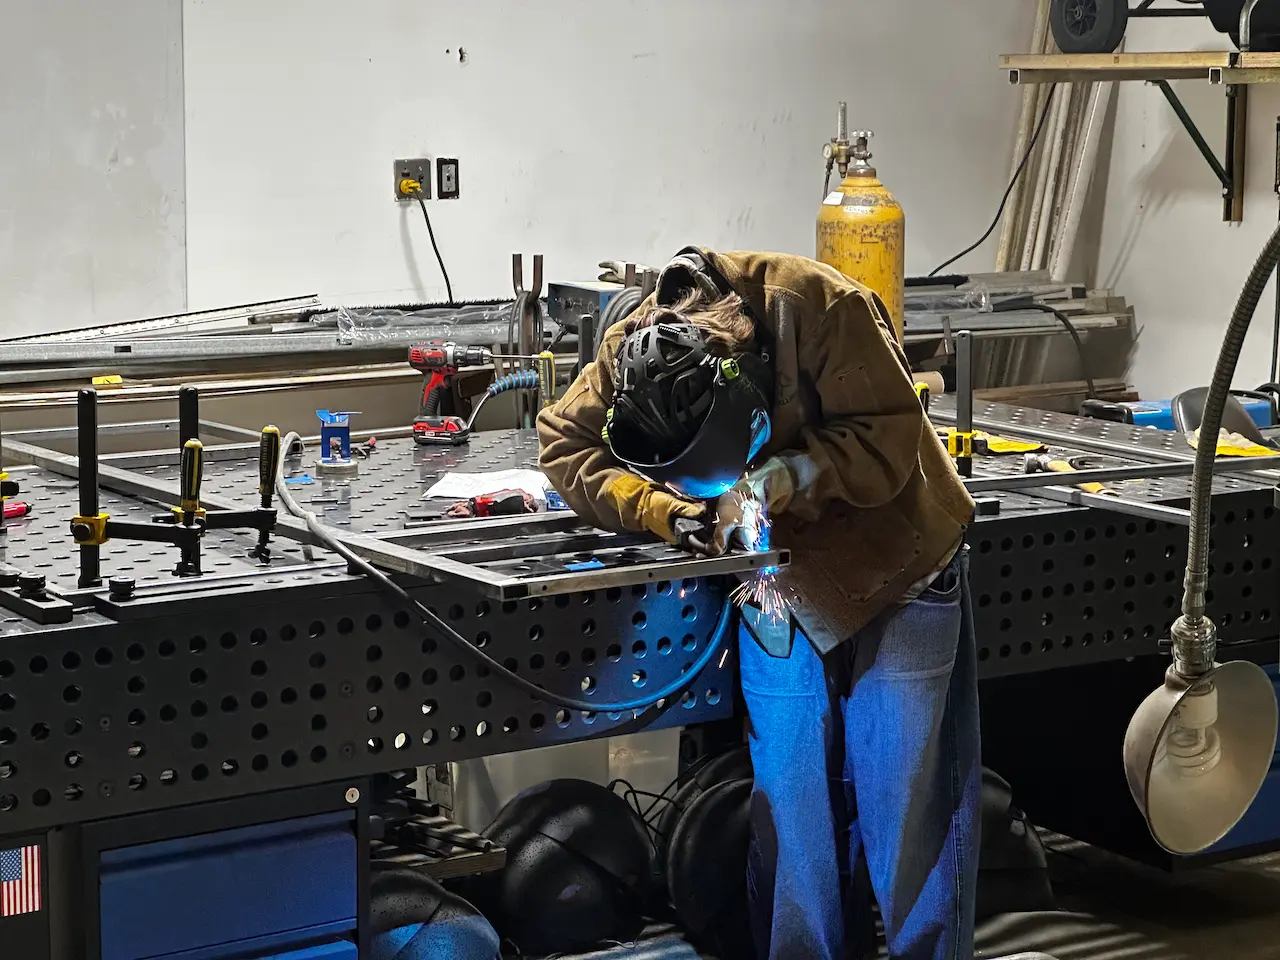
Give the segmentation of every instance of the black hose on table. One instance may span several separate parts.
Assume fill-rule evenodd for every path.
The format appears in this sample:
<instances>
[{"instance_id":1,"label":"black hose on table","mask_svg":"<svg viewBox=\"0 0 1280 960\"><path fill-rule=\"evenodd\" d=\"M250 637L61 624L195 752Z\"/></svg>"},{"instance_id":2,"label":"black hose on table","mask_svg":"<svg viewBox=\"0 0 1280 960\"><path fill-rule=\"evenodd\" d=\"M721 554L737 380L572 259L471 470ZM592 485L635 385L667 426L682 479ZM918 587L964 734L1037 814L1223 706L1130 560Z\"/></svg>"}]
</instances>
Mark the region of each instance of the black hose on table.
<instances>
[{"instance_id":1,"label":"black hose on table","mask_svg":"<svg viewBox=\"0 0 1280 960\"><path fill-rule=\"evenodd\" d=\"M285 482L282 459L276 482L277 496L290 514L304 521L312 535L325 547L342 557L349 565L371 579L382 589L411 610L427 625L435 628L451 643L501 677L538 700L576 711L595 713L616 713L643 712L666 700L668 707L695 682L723 645L734 608L732 601L726 595L719 617L708 638L703 652L678 679L646 697L618 703L611 703L567 697L539 686L510 670L466 639L428 607L416 600L384 573L347 547L336 532L329 529L311 512L300 506ZM290 433L283 442L283 450L289 450L301 439L297 433Z\"/></svg>"}]
</instances>

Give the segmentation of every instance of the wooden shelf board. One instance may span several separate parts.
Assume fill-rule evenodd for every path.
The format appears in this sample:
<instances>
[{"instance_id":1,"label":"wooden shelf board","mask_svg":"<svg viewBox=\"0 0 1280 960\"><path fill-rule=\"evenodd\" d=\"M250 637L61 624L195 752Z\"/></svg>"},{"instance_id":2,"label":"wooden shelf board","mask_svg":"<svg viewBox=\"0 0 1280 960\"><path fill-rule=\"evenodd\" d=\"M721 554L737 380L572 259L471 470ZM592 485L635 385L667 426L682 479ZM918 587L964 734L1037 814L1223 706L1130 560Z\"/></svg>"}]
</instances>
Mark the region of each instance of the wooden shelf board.
<instances>
[{"instance_id":1,"label":"wooden shelf board","mask_svg":"<svg viewBox=\"0 0 1280 960\"><path fill-rule=\"evenodd\" d=\"M1012 84L1028 84L1067 81L1148 81L1186 79L1205 79L1216 84L1280 83L1280 53L1240 53L1232 51L1192 51L1194 52L1090 54L1005 55L1000 58L1000 67L1008 72Z\"/></svg>"}]
</instances>

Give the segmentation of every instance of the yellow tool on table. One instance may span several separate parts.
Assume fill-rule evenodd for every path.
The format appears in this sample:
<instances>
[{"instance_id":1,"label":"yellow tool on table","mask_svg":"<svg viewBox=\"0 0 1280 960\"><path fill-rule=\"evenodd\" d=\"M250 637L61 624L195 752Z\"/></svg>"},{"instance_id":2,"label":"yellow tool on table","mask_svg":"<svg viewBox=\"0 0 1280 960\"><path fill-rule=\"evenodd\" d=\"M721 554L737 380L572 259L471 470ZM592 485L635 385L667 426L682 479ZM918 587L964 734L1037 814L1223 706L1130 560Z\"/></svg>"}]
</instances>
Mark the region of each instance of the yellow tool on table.
<instances>
[{"instance_id":1,"label":"yellow tool on table","mask_svg":"<svg viewBox=\"0 0 1280 960\"><path fill-rule=\"evenodd\" d=\"M1050 472L1066 474L1076 472L1077 468L1069 461L1055 458L1045 454L1027 453L1024 459L1024 473L1031 474L1046 472ZM1087 493L1112 496L1120 496L1117 492L1100 483L1094 482L1075 484L1080 489Z\"/></svg>"},{"instance_id":2,"label":"yellow tool on table","mask_svg":"<svg viewBox=\"0 0 1280 960\"><path fill-rule=\"evenodd\" d=\"M1280 451L1272 447L1260 445L1237 433L1230 433L1223 429L1219 434L1216 455L1222 457L1241 457L1280 456ZM1188 442L1194 449L1197 445L1199 430L1186 434Z\"/></svg>"},{"instance_id":3,"label":"yellow tool on table","mask_svg":"<svg viewBox=\"0 0 1280 960\"><path fill-rule=\"evenodd\" d=\"M970 455L1003 455L1041 453L1047 450L1046 446L1039 442L1019 440L992 435L982 431L975 431L971 434L964 434L954 428L944 431L938 431L939 438L946 444L949 453L952 457Z\"/></svg>"}]
</instances>

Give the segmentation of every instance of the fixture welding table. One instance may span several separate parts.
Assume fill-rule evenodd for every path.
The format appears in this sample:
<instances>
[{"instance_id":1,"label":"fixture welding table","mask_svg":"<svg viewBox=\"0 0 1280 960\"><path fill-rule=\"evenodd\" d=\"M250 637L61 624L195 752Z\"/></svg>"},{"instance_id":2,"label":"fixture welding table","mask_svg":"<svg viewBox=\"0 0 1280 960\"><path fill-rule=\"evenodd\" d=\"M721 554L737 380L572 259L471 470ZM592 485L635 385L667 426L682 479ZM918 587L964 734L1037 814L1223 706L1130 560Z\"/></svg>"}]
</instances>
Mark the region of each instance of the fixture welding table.
<instances>
[{"instance_id":1,"label":"fixture welding table","mask_svg":"<svg viewBox=\"0 0 1280 960\"><path fill-rule=\"evenodd\" d=\"M999 502L999 514L978 519L969 532L983 721L983 760L1013 784L1017 801L1036 823L1129 856L1171 868L1240 857L1280 847L1280 774L1274 774L1244 821L1223 843L1198 857L1172 858L1157 848L1128 793L1120 757L1124 732L1135 707L1158 684L1169 660L1159 649L1181 607L1187 527L1118 512L1069 506L1018 493L980 493ZM1234 473L1220 460L1214 476L1208 609L1219 629L1220 659L1250 659L1269 666L1279 659L1275 637L1280 610L1275 566L1280 557L1280 522L1273 500L1280 471ZM978 403L973 411L976 430L1045 442L1055 457L1087 456L1089 468L1188 463L1195 454L1181 434L1002 405ZM1187 507L1191 477L1185 476L1108 483L1129 503ZM978 477L1022 472L1022 457L978 457L974 471ZM954 423L954 404L949 396L933 406L932 417L940 427Z\"/></svg>"},{"instance_id":2,"label":"fixture welding table","mask_svg":"<svg viewBox=\"0 0 1280 960\"><path fill-rule=\"evenodd\" d=\"M247 559L250 536L221 532L205 537L205 577L177 580L172 550L155 545L112 542L103 547L103 577L134 577L137 595L122 603L75 588L77 553L66 530L76 505L74 459L20 443L7 443L6 457L32 465L11 470L35 510L28 520L10 524L0 543L0 562L46 575L52 588L83 605L70 624L41 626L13 615L0 623L0 837L140 812L368 777L377 773L625 732L729 718L734 709L732 656L714 660L678 706L643 717L579 713L536 702L458 651L326 552L278 537L269 569ZM405 530L403 510L420 508L419 493L447 469L489 470L532 464L537 444L531 433L482 433L462 450L417 449L408 441L383 441L356 479L293 487L302 503L405 576L404 584L494 658L554 692L609 701L630 699L671 682L703 650L725 595L721 574L743 571L759 559L694 560L663 545L590 531L569 514ZM1185 549L1183 528L1009 492L998 495L1000 514L979 518L969 536L988 757L1014 759L1006 701L1048 688L1071 667L1143 671L1134 690L1144 692L1159 674L1158 640L1175 614ZM1230 476L1218 482L1211 605L1227 643L1254 641L1271 632L1277 530L1269 481ZM1005 407L979 408L988 429L1043 435L1064 455L1107 444L1108 463L1156 462L1190 456L1167 435ZM105 459L103 509L114 515L154 513L155 487L176 490L177 451ZM211 447L203 489L209 503L251 502L256 486L256 464ZM1179 502L1188 496L1186 478L1116 483L1127 498ZM1018 469L1022 461L981 459L979 476ZM998 762L1024 795L1037 792Z\"/></svg>"},{"instance_id":3,"label":"fixture welding table","mask_svg":"<svg viewBox=\"0 0 1280 960\"><path fill-rule=\"evenodd\" d=\"M145 811L364 777L383 772L649 728L698 723L732 716L733 668L717 657L676 705L642 716L574 712L532 699L466 656L328 552L277 536L269 568L248 558L254 535L216 532L204 538L204 577L179 580L172 573L177 553L162 545L111 541L102 548L102 577L133 577L138 587L129 601L76 588L77 553L66 524L76 507L75 459L10 440L4 453L31 466L11 468L34 512L0 536L0 562L47 578L51 590L78 604L72 623L41 625L12 614L0 621L0 836ZM421 509L420 493L447 469L487 470L527 465L537 456L532 433L480 434L462 449L419 448L407 440L382 441L357 478L293 486L296 497L344 535L422 575L401 575L403 584L489 655L533 681L570 697L606 703L637 699L672 682L705 650L726 595L722 575L761 564L742 556L702 562L653 541L593 532L569 513L443 523L434 530L403 529L404 511ZM144 518L158 510L140 498L147 485L176 493L175 451L114 459L102 474L104 510L115 516ZM205 465L204 503L256 500L256 462L214 458ZM314 451L294 470L312 469Z\"/></svg>"}]
</instances>

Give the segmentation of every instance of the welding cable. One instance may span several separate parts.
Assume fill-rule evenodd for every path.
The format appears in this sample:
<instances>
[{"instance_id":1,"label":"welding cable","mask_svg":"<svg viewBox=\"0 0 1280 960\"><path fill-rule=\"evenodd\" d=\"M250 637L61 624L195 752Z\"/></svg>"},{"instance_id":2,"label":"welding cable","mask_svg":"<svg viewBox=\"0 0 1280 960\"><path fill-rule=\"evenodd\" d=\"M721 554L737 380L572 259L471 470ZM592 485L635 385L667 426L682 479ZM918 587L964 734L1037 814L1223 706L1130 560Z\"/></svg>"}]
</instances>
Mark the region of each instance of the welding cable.
<instances>
[{"instance_id":1,"label":"welding cable","mask_svg":"<svg viewBox=\"0 0 1280 960\"><path fill-rule=\"evenodd\" d=\"M640 305L644 299L642 287L628 287L618 292L612 297L602 313L595 332L595 350L598 355L606 334L611 327L626 320Z\"/></svg>"},{"instance_id":2,"label":"welding cable","mask_svg":"<svg viewBox=\"0 0 1280 960\"><path fill-rule=\"evenodd\" d=\"M577 711L598 714L645 712L665 700L667 708L696 681L722 647L731 621L734 605L727 595L716 623L706 641L706 649L678 679L646 697L618 703L609 703L568 697L543 688L512 671L471 643L428 607L417 600L385 574L347 547L336 533L327 528L315 514L302 508L286 485L282 466L277 474L276 487L277 496L290 514L304 521L311 534L325 547L342 557L350 567L358 570L401 603L415 612L426 625L435 628L451 643L498 675L539 701ZM291 433L284 440L283 449L291 449L293 443L300 442L299 434Z\"/></svg>"},{"instance_id":3,"label":"welding cable","mask_svg":"<svg viewBox=\"0 0 1280 960\"><path fill-rule=\"evenodd\" d=\"M541 299L529 291L519 290L508 318L507 353L516 353L516 341L523 332L518 326L522 326L526 312L530 313L531 325L531 351L540 352L543 348L544 338L544 323ZM528 409L521 411L522 404L517 403L517 425L527 429L533 427L532 416Z\"/></svg>"},{"instance_id":4,"label":"welding cable","mask_svg":"<svg viewBox=\"0 0 1280 960\"><path fill-rule=\"evenodd\" d=\"M1081 375L1086 384L1088 399L1097 399L1097 395L1095 383L1091 376L1086 358L1082 340L1076 327L1064 312L1050 305L1036 301L1030 296L1012 298L993 306L991 313L1012 312L1026 310L1033 310L1053 315L1064 327L1074 343L1078 358Z\"/></svg>"},{"instance_id":5,"label":"welding cable","mask_svg":"<svg viewBox=\"0 0 1280 960\"><path fill-rule=\"evenodd\" d=\"M512 305L512 309L508 320L507 353L516 353L518 332L517 326L522 321L527 308L532 312L531 348L535 353L541 350L545 337L545 321L541 300L527 291L519 291Z\"/></svg>"},{"instance_id":6,"label":"welding cable","mask_svg":"<svg viewBox=\"0 0 1280 960\"><path fill-rule=\"evenodd\" d=\"M1050 85L1043 111L1024 155L1010 180L998 207L995 217L986 231L976 242L941 264L929 273L929 278L937 275L944 269L978 248L989 238L999 224L1011 195L1031 158L1051 110L1057 83Z\"/></svg>"}]
</instances>

